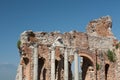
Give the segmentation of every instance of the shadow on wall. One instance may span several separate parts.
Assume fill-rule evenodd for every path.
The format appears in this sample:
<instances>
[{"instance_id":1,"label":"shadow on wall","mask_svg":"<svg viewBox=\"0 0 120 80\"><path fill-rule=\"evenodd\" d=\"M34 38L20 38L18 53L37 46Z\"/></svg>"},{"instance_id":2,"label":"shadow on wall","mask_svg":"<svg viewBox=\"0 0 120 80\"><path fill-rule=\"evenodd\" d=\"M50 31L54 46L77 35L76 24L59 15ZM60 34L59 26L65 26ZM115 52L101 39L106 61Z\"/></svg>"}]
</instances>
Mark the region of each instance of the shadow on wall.
<instances>
[{"instance_id":1,"label":"shadow on wall","mask_svg":"<svg viewBox=\"0 0 120 80\"><path fill-rule=\"evenodd\" d=\"M105 67L105 80L107 80L108 71L109 67L109 64L106 64Z\"/></svg>"},{"instance_id":2,"label":"shadow on wall","mask_svg":"<svg viewBox=\"0 0 120 80\"><path fill-rule=\"evenodd\" d=\"M85 80L87 75L86 75L89 67L92 66L93 68L93 63L90 61L91 60L86 57L83 57L82 72L82 80Z\"/></svg>"}]
</instances>

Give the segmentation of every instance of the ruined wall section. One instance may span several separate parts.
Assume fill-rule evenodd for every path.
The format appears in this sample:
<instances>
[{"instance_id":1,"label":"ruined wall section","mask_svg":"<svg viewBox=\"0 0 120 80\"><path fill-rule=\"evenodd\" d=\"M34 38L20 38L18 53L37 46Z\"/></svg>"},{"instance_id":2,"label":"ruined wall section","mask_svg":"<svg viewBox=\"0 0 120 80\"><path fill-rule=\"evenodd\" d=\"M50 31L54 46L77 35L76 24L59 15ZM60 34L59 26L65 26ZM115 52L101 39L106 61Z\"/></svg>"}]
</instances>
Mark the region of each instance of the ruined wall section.
<instances>
[{"instance_id":1,"label":"ruined wall section","mask_svg":"<svg viewBox=\"0 0 120 80\"><path fill-rule=\"evenodd\" d=\"M95 53L95 57L97 57L97 64L99 64L101 66L99 70L97 71L98 75L98 80L112 80L116 80L115 75L115 67L116 63L115 62L113 63L109 61L111 60L108 60L108 55L107 57L108 52L106 51L110 50L113 51L115 50L115 46L117 42L117 41L113 34L111 30L112 26L112 21L110 16L105 16L101 17L101 18L90 21L88 25L87 24L86 32L88 36L88 40L89 48L90 51L94 51L92 52ZM105 66L106 66L107 63L109 65L108 69L109 69L107 73L105 72L106 70ZM107 79L106 78L105 74L107 75ZM118 54L117 52L116 54Z\"/></svg>"},{"instance_id":2,"label":"ruined wall section","mask_svg":"<svg viewBox=\"0 0 120 80\"><path fill-rule=\"evenodd\" d=\"M45 32L35 32L36 36L37 40L38 38L38 43L43 44L48 44L52 45L57 38L60 37L63 39L63 42L65 46L69 46L76 47L83 49L87 49L88 47L88 37L86 33L74 31L70 31L72 32L67 32L63 34L62 33L54 32L49 33Z\"/></svg>"},{"instance_id":3,"label":"ruined wall section","mask_svg":"<svg viewBox=\"0 0 120 80\"><path fill-rule=\"evenodd\" d=\"M115 47L117 41L115 37L113 35L111 31L112 25L112 21L110 17L108 16L104 17L102 17L98 19L96 19L92 21L88 24L86 30L87 28L86 33L82 32L74 31L64 33L60 33L56 31L54 32L32 32L31 30L23 32L20 37L21 45L20 44L21 59L20 64L22 64L24 69L23 76L23 77L27 77L28 80L33 79L33 62L33 49L30 47L37 43L38 45L38 71L39 69L38 77L39 80L45 79L43 80L50 80L50 76L51 70L50 72L51 64L51 47L56 40L57 39L58 39L60 43L64 45L66 47L71 48L78 49L79 55L80 53L90 56L88 55L92 55L89 57L93 59L94 66L94 69L96 65L95 60L97 60L93 58L96 58L97 56L98 62L98 63L102 65L102 68L97 72L99 72L98 77L99 75L99 79L97 80L104 80L104 76L103 78L105 72L104 71L106 62L108 61L110 66L108 72L111 74L108 74L108 79L111 80L114 76L115 66L112 66L116 63L113 63L109 62L106 54L108 49L112 50L116 48ZM58 80L64 80L64 68L63 70L64 64L64 54L65 50L63 47L61 50L61 46L56 46L55 51L55 64L56 69L55 73ZM72 79L71 64L74 59L74 56L72 55L67 56L69 57L69 80L71 80ZM120 73L119 72L119 70L118 70L120 66L119 67L120 61L118 58L116 69L116 74ZM26 66L25 62L25 59L27 59L29 60ZM68 49L68 53L70 53L72 54L70 49ZM116 52L117 56L119 56L118 53L120 53L120 52ZM95 54L96 49L97 51L97 55ZM117 75L115 76L119 77L119 75ZM110 78L109 76L113 75ZM19 73L20 72L16 73L19 74ZM86 63L85 66L87 65ZM113 73L110 73L111 72ZM30 75L32 76L29 76Z\"/></svg>"},{"instance_id":4,"label":"ruined wall section","mask_svg":"<svg viewBox=\"0 0 120 80\"><path fill-rule=\"evenodd\" d=\"M112 50L114 47L113 46L114 42L113 44L113 38L100 37L92 36L88 36L88 40L89 48L91 51L95 51L96 49L99 50L106 52L107 52L108 49Z\"/></svg>"},{"instance_id":5,"label":"ruined wall section","mask_svg":"<svg viewBox=\"0 0 120 80\"><path fill-rule=\"evenodd\" d=\"M116 80L120 80L120 74L119 76L120 72L120 46L119 44L119 48L115 50L115 54L116 52L117 54L116 53L117 59L115 67L116 68L115 72Z\"/></svg>"},{"instance_id":6,"label":"ruined wall section","mask_svg":"<svg viewBox=\"0 0 120 80\"><path fill-rule=\"evenodd\" d=\"M112 26L112 21L110 16L103 16L103 17L90 21L87 26L86 31L88 35L88 38L90 50L99 49L101 49L103 51L108 51L106 50L111 49L112 51L113 47L115 38L111 30Z\"/></svg>"},{"instance_id":7,"label":"ruined wall section","mask_svg":"<svg viewBox=\"0 0 120 80\"><path fill-rule=\"evenodd\" d=\"M25 53L25 57L26 57L31 61L27 64L31 64L28 66L30 66L28 71L24 70L25 73L22 75L25 75L26 78L26 72L27 74L27 75L31 75L30 79L31 78L33 78L32 73L33 73L33 57L32 50L31 46L35 44L36 42L38 45L38 58L39 56L38 62L39 60L38 65L38 69L40 73L38 73L39 79L44 79L48 80L50 79L50 75L51 61L50 63L51 59L51 50L50 48L57 38L60 37L62 39L61 43L65 46L69 48L74 48L87 50L88 48L88 39L87 34L81 32L73 31L62 34L63 33L53 32L49 33L45 32L33 32L29 30L30 31L24 31L21 35L20 39L21 43L20 48L21 46L22 58ZM56 77L60 79L61 80L63 80L64 76L63 74L64 72L63 68L64 66L64 51L65 53L64 47L61 51L60 47L61 48L60 46L56 46L55 50L56 68ZM69 80L73 79L72 78L71 64L74 58L74 56L72 55L68 55L69 67ZM73 54L70 49L68 49L68 53L69 53ZM29 48L31 51L31 53L25 52L28 51ZM28 55L31 55L29 58ZM23 67L25 67L24 64ZM30 72L31 74L29 74Z\"/></svg>"},{"instance_id":8,"label":"ruined wall section","mask_svg":"<svg viewBox=\"0 0 120 80\"><path fill-rule=\"evenodd\" d=\"M90 21L88 25L87 24L87 28L86 29L88 30L86 30L88 34L92 36L105 37L114 37L112 32L111 31L112 25L112 21L110 16L105 16L101 17L101 18Z\"/></svg>"},{"instance_id":9,"label":"ruined wall section","mask_svg":"<svg viewBox=\"0 0 120 80\"><path fill-rule=\"evenodd\" d=\"M30 44L34 42L42 45L42 44L51 46L55 41L58 37L61 37L64 44L64 46L68 46L69 47L83 49L87 50L89 48L88 39L88 35L86 33L74 31L64 33L64 34L56 32L46 33L48 32L34 32L35 36L34 38L31 38L31 41L28 41L28 34L32 33L30 32L32 31L26 31L22 33L21 36L20 41L21 39L22 44L25 43L26 43Z\"/></svg>"}]
</instances>

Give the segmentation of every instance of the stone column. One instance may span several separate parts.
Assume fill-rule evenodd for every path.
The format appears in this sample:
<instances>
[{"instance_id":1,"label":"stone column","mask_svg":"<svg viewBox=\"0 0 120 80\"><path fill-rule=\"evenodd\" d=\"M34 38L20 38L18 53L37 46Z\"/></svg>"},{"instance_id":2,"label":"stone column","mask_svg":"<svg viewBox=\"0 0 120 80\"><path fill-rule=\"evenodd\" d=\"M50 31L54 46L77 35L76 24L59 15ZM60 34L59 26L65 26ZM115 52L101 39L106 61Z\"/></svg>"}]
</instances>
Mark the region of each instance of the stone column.
<instances>
[{"instance_id":1,"label":"stone column","mask_svg":"<svg viewBox=\"0 0 120 80\"><path fill-rule=\"evenodd\" d=\"M79 80L79 73L78 60L78 52L76 51L75 50L74 57L75 64L74 68L75 72L74 75L74 80Z\"/></svg>"},{"instance_id":2,"label":"stone column","mask_svg":"<svg viewBox=\"0 0 120 80\"><path fill-rule=\"evenodd\" d=\"M68 80L68 57L67 48L65 49L64 58L64 80Z\"/></svg>"},{"instance_id":3,"label":"stone column","mask_svg":"<svg viewBox=\"0 0 120 80\"><path fill-rule=\"evenodd\" d=\"M55 80L55 50L56 49L52 48L51 55L51 80Z\"/></svg>"},{"instance_id":4,"label":"stone column","mask_svg":"<svg viewBox=\"0 0 120 80\"><path fill-rule=\"evenodd\" d=\"M33 72L33 80L38 80L38 51L37 44L35 44L33 50L33 56L34 60L33 58L34 62L33 60L34 64L33 62L34 65Z\"/></svg>"},{"instance_id":5,"label":"stone column","mask_svg":"<svg viewBox=\"0 0 120 80\"><path fill-rule=\"evenodd\" d=\"M22 74L23 76L22 71L22 65L19 65L19 80L24 80L22 79L23 77Z\"/></svg>"}]
</instances>

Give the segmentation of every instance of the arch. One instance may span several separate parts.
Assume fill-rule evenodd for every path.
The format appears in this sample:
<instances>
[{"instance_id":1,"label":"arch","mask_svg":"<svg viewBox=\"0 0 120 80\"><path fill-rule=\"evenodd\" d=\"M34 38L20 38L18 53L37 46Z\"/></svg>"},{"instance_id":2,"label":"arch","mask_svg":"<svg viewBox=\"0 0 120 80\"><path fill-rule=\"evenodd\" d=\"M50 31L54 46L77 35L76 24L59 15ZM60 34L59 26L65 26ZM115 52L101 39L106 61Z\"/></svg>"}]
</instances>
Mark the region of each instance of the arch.
<instances>
[{"instance_id":1,"label":"arch","mask_svg":"<svg viewBox=\"0 0 120 80\"><path fill-rule=\"evenodd\" d=\"M79 51L78 54L79 56L88 58L93 64L94 66L95 64L95 57L92 56L94 55L90 52L86 51Z\"/></svg>"},{"instance_id":2,"label":"arch","mask_svg":"<svg viewBox=\"0 0 120 80\"><path fill-rule=\"evenodd\" d=\"M105 64L105 80L107 80L108 71L109 67L109 64Z\"/></svg>"},{"instance_id":3,"label":"arch","mask_svg":"<svg viewBox=\"0 0 120 80\"><path fill-rule=\"evenodd\" d=\"M96 65L95 64L96 60L94 59L97 59L93 56L95 56L94 53L89 52L91 51L84 50L80 50L78 53L79 56L82 57L83 57L83 61L81 66L82 72L82 80L87 80L91 77L93 79L96 77L92 76L96 73L93 71L95 71L95 67Z\"/></svg>"},{"instance_id":4,"label":"arch","mask_svg":"<svg viewBox=\"0 0 120 80\"><path fill-rule=\"evenodd\" d=\"M83 60L81 68L82 70L82 80L88 80L90 76L91 70L90 70L91 68L94 73L94 64L88 57L84 56L83 55Z\"/></svg>"},{"instance_id":5,"label":"arch","mask_svg":"<svg viewBox=\"0 0 120 80\"><path fill-rule=\"evenodd\" d=\"M39 77L38 75L38 80L40 80L43 75L43 80L45 75L44 74L46 73L41 74L42 72L42 68L44 73L45 72L43 68L44 67L45 59L42 57L38 59L38 73ZM42 75L42 76L41 77L41 75Z\"/></svg>"},{"instance_id":6,"label":"arch","mask_svg":"<svg viewBox=\"0 0 120 80\"><path fill-rule=\"evenodd\" d=\"M94 61L92 57L86 54L80 54L78 55L82 57L86 57L92 62L93 62L94 65Z\"/></svg>"}]
</instances>

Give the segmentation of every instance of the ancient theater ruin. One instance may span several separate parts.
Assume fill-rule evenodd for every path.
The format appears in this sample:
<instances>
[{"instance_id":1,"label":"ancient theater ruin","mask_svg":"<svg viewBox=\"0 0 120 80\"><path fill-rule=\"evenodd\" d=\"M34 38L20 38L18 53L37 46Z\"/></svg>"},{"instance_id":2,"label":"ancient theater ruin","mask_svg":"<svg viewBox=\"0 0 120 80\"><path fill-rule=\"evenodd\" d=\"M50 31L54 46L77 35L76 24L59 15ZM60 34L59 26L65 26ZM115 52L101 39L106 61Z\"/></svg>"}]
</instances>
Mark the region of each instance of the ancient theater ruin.
<instances>
[{"instance_id":1,"label":"ancient theater ruin","mask_svg":"<svg viewBox=\"0 0 120 80\"><path fill-rule=\"evenodd\" d=\"M51 33L45 32L33 32L29 30L22 33L18 42L18 46L20 54L20 61L17 72L16 79L17 80L120 80L120 45L119 41L115 38L111 30L112 28L112 21L110 17L109 16L106 16L90 21L86 28L86 32L82 32L74 31L62 33L57 32L49 32ZM80 68L81 67L77 64L81 64L82 74L82 79L79 79L79 73L78 68ZM72 68L71 65L74 60L74 72L72 72ZM82 62L78 61L78 57L82 57ZM74 78L72 77L73 75L74 73Z\"/></svg>"}]
</instances>

